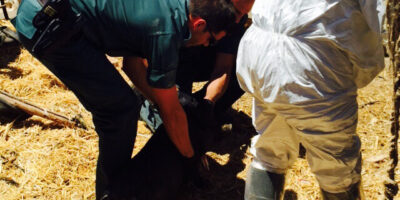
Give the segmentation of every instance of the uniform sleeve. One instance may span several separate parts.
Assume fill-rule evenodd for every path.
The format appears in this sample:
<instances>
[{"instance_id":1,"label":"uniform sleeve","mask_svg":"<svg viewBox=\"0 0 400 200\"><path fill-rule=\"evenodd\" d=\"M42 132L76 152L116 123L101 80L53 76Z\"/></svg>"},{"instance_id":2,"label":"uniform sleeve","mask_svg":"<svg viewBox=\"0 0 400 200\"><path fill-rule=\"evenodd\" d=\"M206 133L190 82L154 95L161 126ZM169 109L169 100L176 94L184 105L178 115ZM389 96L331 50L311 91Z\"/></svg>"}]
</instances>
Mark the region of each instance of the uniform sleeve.
<instances>
[{"instance_id":1,"label":"uniform sleeve","mask_svg":"<svg viewBox=\"0 0 400 200\"><path fill-rule=\"evenodd\" d=\"M33 26L32 21L35 16L42 8L38 1L34 0L26 0L22 1L18 10L17 17L15 18L11 21L15 27L18 32L23 35L28 39L32 39L34 35L36 32L36 28Z\"/></svg>"},{"instance_id":2,"label":"uniform sleeve","mask_svg":"<svg viewBox=\"0 0 400 200\"><path fill-rule=\"evenodd\" d=\"M150 36L150 40L147 53L148 57L149 67L147 73L147 80L150 86L157 88L169 88L175 85L177 67L178 65L178 58L180 43L177 39L175 35L164 34L162 35L156 35Z\"/></svg>"}]
</instances>

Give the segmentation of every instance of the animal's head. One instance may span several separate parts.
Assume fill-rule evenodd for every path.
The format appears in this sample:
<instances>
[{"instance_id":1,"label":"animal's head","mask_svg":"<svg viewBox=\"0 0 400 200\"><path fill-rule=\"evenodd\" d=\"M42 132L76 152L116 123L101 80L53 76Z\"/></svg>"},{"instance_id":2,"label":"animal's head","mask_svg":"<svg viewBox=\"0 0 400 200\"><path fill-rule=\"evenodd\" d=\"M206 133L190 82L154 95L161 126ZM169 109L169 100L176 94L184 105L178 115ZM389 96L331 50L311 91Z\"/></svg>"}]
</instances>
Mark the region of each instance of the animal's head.
<instances>
[{"instance_id":1,"label":"animal's head","mask_svg":"<svg viewBox=\"0 0 400 200\"><path fill-rule=\"evenodd\" d=\"M216 120L213 120L212 113L208 112L202 105L201 100L197 99L193 96L183 92L179 91L178 96L180 102L186 114L188 122L189 132L190 139L196 154L200 155L206 152L207 148L213 140L216 130L213 124ZM137 93L138 97L144 102L141 109L140 114L141 119L145 121L147 125L151 130L151 131L156 133L165 131L161 117L157 109L154 105Z\"/></svg>"},{"instance_id":2,"label":"animal's head","mask_svg":"<svg viewBox=\"0 0 400 200\"><path fill-rule=\"evenodd\" d=\"M204 154L208 149L211 144L216 133L216 128L214 122L213 115L202 106L200 101L201 101L190 95L179 91L179 100L182 106L185 111L187 117L189 130L189 134L191 141L193 147L196 154Z\"/></svg>"}]
</instances>

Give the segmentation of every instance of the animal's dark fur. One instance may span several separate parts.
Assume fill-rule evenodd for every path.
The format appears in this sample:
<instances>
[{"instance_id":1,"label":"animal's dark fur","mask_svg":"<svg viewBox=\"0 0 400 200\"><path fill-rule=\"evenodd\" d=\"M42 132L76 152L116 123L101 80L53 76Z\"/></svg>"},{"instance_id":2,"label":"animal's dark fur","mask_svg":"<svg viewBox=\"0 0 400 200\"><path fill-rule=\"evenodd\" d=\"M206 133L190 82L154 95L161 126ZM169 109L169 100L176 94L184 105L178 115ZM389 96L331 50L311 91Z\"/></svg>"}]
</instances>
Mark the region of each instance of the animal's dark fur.
<instances>
[{"instance_id":1,"label":"animal's dark fur","mask_svg":"<svg viewBox=\"0 0 400 200\"><path fill-rule=\"evenodd\" d=\"M159 127L156 132L149 140L142 150L134 157L126 168L122 170L117 179L117 182L112 185L111 192L108 199L122 200L126 199L147 200L176 200L182 186L189 180L199 178L197 172L202 154L204 154L214 135L213 127L203 123L206 121L197 108L199 104L193 97L180 93L179 97L188 119L190 138L195 151L195 157L191 159L187 159L181 156L181 155L168 137L166 132L163 126Z\"/></svg>"}]
</instances>

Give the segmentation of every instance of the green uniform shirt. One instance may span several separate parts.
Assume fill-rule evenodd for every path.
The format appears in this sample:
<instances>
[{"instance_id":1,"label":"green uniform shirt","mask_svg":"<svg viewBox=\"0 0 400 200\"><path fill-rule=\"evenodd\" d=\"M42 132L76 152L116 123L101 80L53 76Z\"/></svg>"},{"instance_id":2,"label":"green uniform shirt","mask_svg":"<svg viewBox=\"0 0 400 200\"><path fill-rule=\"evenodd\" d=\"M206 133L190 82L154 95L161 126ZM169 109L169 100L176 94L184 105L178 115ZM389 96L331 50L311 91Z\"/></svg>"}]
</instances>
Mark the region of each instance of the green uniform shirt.
<instances>
[{"instance_id":1,"label":"green uniform shirt","mask_svg":"<svg viewBox=\"0 0 400 200\"><path fill-rule=\"evenodd\" d=\"M89 22L85 28L85 32L93 42L94 42L107 53L112 56L140 56L148 59L149 65L147 79L149 84L154 87L161 88L170 88L175 84L176 68L177 70L179 49L183 44L184 40L190 38L190 33L187 25L188 15L188 0L71 0L71 3L75 9L83 14L88 18Z\"/></svg>"},{"instance_id":2,"label":"green uniform shirt","mask_svg":"<svg viewBox=\"0 0 400 200\"><path fill-rule=\"evenodd\" d=\"M148 83L153 87L160 88L171 88L175 83L176 71L178 64L178 59L179 49L183 44L185 40L190 38L190 33L187 25L188 15L188 0L70 0L72 6L75 11L82 13L87 20L84 30L86 37L106 53L112 56L136 56L147 58L149 65L147 76ZM36 0L24 0L21 4L15 23L17 30L28 38L32 38L36 30L31 23L33 16L41 9Z\"/></svg>"}]
</instances>

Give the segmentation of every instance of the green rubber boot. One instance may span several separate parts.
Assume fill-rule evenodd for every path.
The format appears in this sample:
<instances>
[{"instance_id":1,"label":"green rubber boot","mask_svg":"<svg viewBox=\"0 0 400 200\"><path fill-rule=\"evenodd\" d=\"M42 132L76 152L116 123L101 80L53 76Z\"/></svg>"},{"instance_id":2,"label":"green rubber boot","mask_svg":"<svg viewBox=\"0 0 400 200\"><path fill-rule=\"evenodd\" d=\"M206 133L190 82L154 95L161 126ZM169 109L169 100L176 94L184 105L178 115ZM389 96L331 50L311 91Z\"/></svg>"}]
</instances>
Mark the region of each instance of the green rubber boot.
<instances>
[{"instance_id":1,"label":"green rubber boot","mask_svg":"<svg viewBox=\"0 0 400 200\"><path fill-rule=\"evenodd\" d=\"M277 174L256 168L251 165L249 170L247 174L245 189L244 200L279 200L283 198L283 193L284 181L285 179L283 174Z\"/></svg>"}]
</instances>

